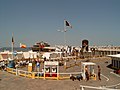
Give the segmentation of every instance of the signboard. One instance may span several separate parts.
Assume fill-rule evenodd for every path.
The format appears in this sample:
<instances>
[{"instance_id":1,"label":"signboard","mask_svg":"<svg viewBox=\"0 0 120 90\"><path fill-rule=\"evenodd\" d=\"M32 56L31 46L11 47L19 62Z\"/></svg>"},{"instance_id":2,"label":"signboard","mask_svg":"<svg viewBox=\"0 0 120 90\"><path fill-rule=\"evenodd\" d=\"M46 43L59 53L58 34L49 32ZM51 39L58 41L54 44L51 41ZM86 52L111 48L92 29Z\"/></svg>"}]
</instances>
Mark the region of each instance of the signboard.
<instances>
[{"instance_id":1,"label":"signboard","mask_svg":"<svg viewBox=\"0 0 120 90\"><path fill-rule=\"evenodd\" d=\"M59 62L57 61L45 61L45 65L59 65Z\"/></svg>"}]
</instances>

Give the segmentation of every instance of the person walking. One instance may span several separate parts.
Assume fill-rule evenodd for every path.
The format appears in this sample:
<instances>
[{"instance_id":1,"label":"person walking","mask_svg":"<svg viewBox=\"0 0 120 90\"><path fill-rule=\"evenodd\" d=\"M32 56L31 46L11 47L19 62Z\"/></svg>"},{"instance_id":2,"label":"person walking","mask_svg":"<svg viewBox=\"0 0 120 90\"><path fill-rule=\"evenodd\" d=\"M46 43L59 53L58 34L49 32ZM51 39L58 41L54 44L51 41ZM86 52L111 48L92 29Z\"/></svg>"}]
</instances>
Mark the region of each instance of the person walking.
<instances>
[{"instance_id":1,"label":"person walking","mask_svg":"<svg viewBox=\"0 0 120 90\"><path fill-rule=\"evenodd\" d=\"M101 75L101 69L99 65L98 66L98 79L101 80L100 73Z\"/></svg>"}]
</instances>

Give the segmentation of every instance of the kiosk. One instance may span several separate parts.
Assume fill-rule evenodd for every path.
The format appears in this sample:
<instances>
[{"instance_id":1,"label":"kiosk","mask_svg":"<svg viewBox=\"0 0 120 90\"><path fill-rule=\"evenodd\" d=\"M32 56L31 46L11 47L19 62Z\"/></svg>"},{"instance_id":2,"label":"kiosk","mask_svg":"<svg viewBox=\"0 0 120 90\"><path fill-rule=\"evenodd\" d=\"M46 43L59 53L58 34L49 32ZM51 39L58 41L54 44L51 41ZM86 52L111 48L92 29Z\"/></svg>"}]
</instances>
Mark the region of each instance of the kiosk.
<instances>
[{"instance_id":1,"label":"kiosk","mask_svg":"<svg viewBox=\"0 0 120 90\"><path fill-rule=\"evenodd\" d=\"M59 62L57 61L45 61L44 64L44 79L49 78L53 79L54 78L58 80L59 74Z\"/></svg>"},{"instance_id":2,"label":"kiosk","mask_svg":"<svg viewBox=\"0 0 120 90\"><path fill-rule=\"evenodd\" d=\"M81 62L81 70L83 78L84 80L86 77L85 73L87 68L88 71L89 77L91 79L92 79L96 80L96 75L94 69L96 65L95 63L91 62Z\"/></svg>"}]
</instances>

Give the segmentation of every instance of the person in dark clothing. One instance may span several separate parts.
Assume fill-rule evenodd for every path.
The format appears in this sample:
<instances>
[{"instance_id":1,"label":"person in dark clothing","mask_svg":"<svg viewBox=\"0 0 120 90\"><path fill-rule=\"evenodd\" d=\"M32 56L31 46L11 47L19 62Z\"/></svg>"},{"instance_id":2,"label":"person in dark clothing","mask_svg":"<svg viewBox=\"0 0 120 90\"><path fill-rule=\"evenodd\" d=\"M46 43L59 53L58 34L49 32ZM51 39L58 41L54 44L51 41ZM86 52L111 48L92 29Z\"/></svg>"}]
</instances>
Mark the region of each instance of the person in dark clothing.
<instances>
[{"instance_id":1,"label":"person in dark clothing","mask_svg":"<svg viewBox=\"0 0 120 90\"><path fill-rule=\"evenodd\" d=\"M100 73L101 75L101 69L99 65L98 66L98 79L101 80Z\"/></svg>"},{"instance_id":2,"label":"person in dark clothing","mask_svg":"<svg viewBox=\"0 0 120 90\"><path fill-rule=\"evenodd\" d=\"M76 75L76 79L80 81L81 80L83 80L83 78L81 74L77 76Z\"/></svg>"},{"instance_id":3,"label":"person in dark clothing","mask_svg":"<svg viewBox=\"0 0 120 90\"><path fill-rule=\"evenodd\" d=\"M73 81L77 79L72 75L70 75L70 79Z\"/></svg>"},{"instance_id":4,"label":"person in dark clothing","mask_svg":"<svg viewBox=\"0 0 120 90\"><path fill-rule=\"evenodd\" d=\"M88 71L85 72L86 80L87 82L89 79L89 75Z\"/></svg>"},{"instance_id":5,"label":"person in dark clothing","mask_svg":"<svg viewBox=\"0 0 120 90\"><path fill-rule=\"evenodd\" d=\"M86 81L90 80L89 79L89 75L87 66L85 67L85 71Z\"/></svg>"}]
</instances>

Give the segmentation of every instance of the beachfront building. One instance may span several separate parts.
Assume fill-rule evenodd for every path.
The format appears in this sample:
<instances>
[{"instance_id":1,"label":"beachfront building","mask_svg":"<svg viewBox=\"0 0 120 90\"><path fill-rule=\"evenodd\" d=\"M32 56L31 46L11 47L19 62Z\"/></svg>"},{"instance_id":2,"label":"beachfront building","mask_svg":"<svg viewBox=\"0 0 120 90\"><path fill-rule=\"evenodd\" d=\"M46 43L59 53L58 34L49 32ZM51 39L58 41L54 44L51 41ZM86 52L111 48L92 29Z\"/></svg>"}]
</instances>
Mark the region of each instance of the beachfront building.
<instances>
[{"instance_id":1,"label":"beachfront building","mask_svg":"<svg viewBox=\"0 0 120 90\"><path fill-rule=\"evenodd\" d=\"M111 63L113 68L118 69L120 69L120 54L115 54L117 55L107 55L110 56L112 59Z\"/></svg>"}]
</instances>

